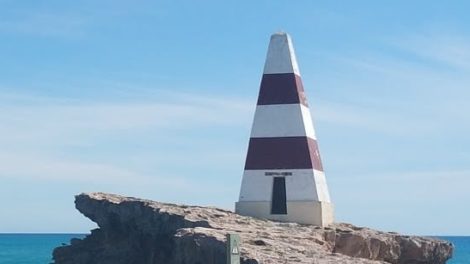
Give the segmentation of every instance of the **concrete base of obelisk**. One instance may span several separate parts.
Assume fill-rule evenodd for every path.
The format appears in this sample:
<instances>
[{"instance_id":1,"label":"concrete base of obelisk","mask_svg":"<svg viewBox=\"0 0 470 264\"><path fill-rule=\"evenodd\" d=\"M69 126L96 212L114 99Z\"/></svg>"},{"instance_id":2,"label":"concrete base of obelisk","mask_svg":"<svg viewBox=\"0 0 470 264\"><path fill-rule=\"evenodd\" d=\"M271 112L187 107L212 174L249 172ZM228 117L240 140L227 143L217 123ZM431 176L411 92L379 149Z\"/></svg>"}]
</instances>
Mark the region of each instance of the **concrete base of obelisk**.
<instances>
[{"instance_id":1,"label":"concrete base of obelisk","mask_svg":"<svg viewBox=\"0 0 470 264\"><path fill-rule=\"evenodd\" d=\"M283 222L293 222L303 224L310 224L324 227L334 222L334 211L333 204L327 202L311 201L287 201L287 214L271 214L271 202L267 201L240 201L235 203L235 212L242 215L268 219Z\"/></svg>"}]
</instances>

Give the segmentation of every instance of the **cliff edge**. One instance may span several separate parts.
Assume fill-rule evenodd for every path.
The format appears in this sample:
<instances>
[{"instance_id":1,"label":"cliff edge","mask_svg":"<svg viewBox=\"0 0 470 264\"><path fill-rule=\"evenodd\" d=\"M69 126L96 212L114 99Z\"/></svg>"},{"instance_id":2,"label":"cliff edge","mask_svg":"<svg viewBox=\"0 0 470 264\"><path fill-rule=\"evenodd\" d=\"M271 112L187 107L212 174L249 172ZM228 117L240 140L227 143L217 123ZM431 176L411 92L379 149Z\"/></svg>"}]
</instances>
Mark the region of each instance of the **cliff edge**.
<instances>
[{"instance_id":1,"label":"cliff edge","mask_svg":"<svg viewBox=\"0 0 470 264\"><path fill-rule=\"evenodd\" d=\"M314 226L275 222L237 215L233 212L210 207L187 206L163 203L102 193L89 193L76 195L76 208L87 217L98 224L99 228L94 230L84 239L72 239L71 244L56 248L53 253L54 264L154 264L158 263L171 264L225 264L225 234L230 233L238 233L242 239L241 250L241 264L291 263L431 263L435 264L444 263L452 256L453 248L451 243L430 238L400 235L396 233L388 233L341 223L322 228Z\"/></svg>"}]
</instances>

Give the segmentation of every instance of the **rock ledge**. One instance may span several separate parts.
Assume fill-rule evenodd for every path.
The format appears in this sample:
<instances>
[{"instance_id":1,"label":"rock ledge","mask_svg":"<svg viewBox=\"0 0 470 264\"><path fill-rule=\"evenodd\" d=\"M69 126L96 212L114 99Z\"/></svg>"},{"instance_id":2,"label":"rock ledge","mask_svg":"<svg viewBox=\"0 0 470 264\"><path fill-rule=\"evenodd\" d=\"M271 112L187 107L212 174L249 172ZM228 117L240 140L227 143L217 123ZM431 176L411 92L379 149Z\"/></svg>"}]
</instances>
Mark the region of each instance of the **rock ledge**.
<instances>
[{"instance_id":1,"label":"rock ledge","mask_svg":"<svg viewBox=\"0 0 470 264\"><path fill-rule=\"evenodd\" d=\"M430 238L400 235L395 233L386 233L342 223L325 228L291 223L281 223L241 216L229 211L208 207L188 206L163 203L102 193L77 194L75 202L76 208L87 217L98 224L99 228L94 230L84 240L72 239L71 245L56 248L53 253L54 264L154 264L158 263L173 264L225 264L225 233L239 233L242 239L241 252L241 264L280 263L418 263L444 263L452 256L453 248L451 243Z\"/></svg>"}]
</instances>

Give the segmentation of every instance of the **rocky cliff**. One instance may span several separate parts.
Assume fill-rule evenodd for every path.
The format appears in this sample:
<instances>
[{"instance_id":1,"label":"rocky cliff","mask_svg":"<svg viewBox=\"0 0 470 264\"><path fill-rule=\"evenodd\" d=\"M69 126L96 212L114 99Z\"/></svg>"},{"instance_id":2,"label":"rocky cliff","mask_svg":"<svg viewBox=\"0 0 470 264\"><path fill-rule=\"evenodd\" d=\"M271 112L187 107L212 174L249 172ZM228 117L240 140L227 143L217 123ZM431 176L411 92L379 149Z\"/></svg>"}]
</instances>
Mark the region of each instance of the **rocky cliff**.
<instances>
[{"instance_id":1,"label":"rocky cliff","mask_svg":"<svg viewBox=\"0 0 470 264\"><path fill-rule=\"evenodd\" d=\"M453 246L448 242L427 238L381 232L348 224L335 224L326 228L288 223L281 223L241 216L229 211L209 207L187 206L163 203L102 193L89 193L76 196L76 208L87 217L98 224L99 228L94 230L83 240L73 239L69 245L56 248L53 253L53 258L56 264L206 264L225 264L225 234L230 233L238 233L241 237L241 264L280 263L444 263L452 256Z\"/></svg>"}]
</instances>

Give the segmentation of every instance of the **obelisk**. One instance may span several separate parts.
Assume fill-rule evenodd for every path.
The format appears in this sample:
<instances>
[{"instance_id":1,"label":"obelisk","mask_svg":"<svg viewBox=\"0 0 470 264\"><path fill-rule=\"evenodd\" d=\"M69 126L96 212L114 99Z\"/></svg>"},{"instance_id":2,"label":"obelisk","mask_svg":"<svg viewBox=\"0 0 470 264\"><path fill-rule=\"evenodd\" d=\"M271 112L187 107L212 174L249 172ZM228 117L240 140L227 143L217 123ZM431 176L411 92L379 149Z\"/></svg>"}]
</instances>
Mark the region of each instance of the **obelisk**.
<instances>
[{"instance_id":1,"label":"obelisk","mask_svg":"<svg viewBox=\"0 0 470 264\"><path fill-rule=\"evenodd\" d=\"M236 212L243 215L269 219L278 221L325 226L334 221L333 208L330 198L321 160L314 128L291 39L288 34L281 32L271 36L256 108L241 187L239 200L236 204Z\"/></svg>"}]
</instances>

